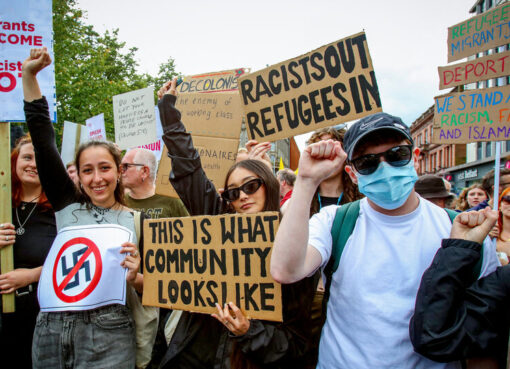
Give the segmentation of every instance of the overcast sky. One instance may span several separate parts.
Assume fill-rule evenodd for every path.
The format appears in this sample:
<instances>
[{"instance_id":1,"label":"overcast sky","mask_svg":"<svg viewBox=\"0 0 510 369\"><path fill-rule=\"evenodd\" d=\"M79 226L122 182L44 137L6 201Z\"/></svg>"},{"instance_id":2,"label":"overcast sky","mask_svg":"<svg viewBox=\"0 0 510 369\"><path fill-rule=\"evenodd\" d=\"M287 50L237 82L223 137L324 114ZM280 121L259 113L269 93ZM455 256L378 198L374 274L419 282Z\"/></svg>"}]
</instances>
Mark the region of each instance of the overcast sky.
<instances>
[{"instance_id":1,"label":"overcast sky","mask_svg":"<svg viewBox=\"0 0 510 369\"><path fill-rule=\"evenodd\" d=\"M469 12L476 0L366 0L362 1L328 0L305 1L301 0L218 0L214 1L196 0L179 1L149 0L143 2L132 0L78 0L79 7L87 12L87 23L92 25L101 33L108 29L118 28L120 40L125 41L128 47L136 47L141 72L157 73L159 65L171 57L175 59L177 71L186 75L244 67L256 70L298 56L321 46L364 30L378 83L383 111L402 117L409 125L434 103L433 96L447 92L438 90L437 66L447 65L447 28L471 16Z\"/></svg>"}]
</instances>

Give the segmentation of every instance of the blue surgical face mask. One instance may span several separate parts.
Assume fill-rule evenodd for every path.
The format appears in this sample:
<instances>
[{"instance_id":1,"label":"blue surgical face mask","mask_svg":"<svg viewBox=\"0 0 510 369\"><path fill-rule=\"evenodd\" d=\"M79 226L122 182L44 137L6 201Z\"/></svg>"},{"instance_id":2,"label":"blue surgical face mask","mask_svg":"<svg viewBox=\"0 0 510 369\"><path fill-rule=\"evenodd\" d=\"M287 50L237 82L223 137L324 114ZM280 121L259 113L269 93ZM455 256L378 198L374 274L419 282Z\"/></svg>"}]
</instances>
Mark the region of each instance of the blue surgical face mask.
<instances>
[{"instance_id":1,"label":"blue surgical face mask","mask_svg":"<svg viewBox=\"0 0 510 369\"><path fill-rule=\"evenodd\" d=\"M358 184L359 191L380 207L389 210L397 209L403 205L408 198L414 187L414 185L418 178L416 171L414 167L414 162L411 160L406 166L400 167L394 167L384 161L380 163L377 169L374 173L367 175L357 174Z\"/></svg>"}]
</instances>

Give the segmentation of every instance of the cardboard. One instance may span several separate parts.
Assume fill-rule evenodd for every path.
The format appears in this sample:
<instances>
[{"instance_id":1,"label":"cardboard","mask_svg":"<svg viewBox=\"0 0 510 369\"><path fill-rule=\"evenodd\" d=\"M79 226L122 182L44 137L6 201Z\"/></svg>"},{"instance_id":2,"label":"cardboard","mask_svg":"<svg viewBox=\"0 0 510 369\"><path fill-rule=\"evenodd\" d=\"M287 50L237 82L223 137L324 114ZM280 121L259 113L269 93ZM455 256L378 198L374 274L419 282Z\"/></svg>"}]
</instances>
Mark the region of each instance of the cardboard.
<instances>
[{"instance_id":1,"label":"cardboard","mask_svg":"<svg viewBox=\"0 0 510 369\"><path fill-rule=\"evenodd\" d=\"M177 88L178 94L191 93L232 92L236 92L238 89L238 78L249 70L245 68L239 68L230 70L200 74L183 77L183 81Z\"/></svg>"},{"instance_id":2,"label":"cardboard","mask_svg":"<svg viewBox=\"0 0 510 369\"><path fill-rule=\"evenodd\" d=\"M501 141L510 139L510 84L506 86L474 90L467 90L463 92L443 95L435 98L434 129L432 142L440 144L461 143L466 143L484 141Z\"/></svg>"},{"instance_id":3,"label":"cardboard","mask_svg":"<svg viewBox=\"0 0 510 369\"><path fill-rule=\"evenodd\" d=\"M142 304L146 305L211 314L217 312L215 303L222 305L227 302L232 302L238 306L248 318L276 321L282 321L281 285L270 276L270 262L272 246L279 222L279 215L276 211L249 215L227 215L145 220L144 225L144 287Z\"/></svg>"},{"instance_id":4,"label":"cardboard","mask_svg":"<svg viewBox=\"0 0 510 369\"><path fill-rule=\"evenodd\" d=\"M207 176L217 189L223 187L227 172L234 163L239 144L239 140L208 137L201 136L197 136L192 138L194 145L200 154L202 166ZM164 196L177 198L179 197L170 183L169 176L171 169L171 161L167 154L168 152L165 146L161 157L156 178L156 193Z\"/></svg>"},{"instance_id":5,"label":"cardboard","mask_svg":"<svg viewBox=\"0 0 510 369\"><path fill-rule=\"evenodd\" d=\"M157 140L156 127L156 122L154 106L154 87L149 87L118 95L113 96L113 102L115 133L115 141L122 150L143 145L152 143Z\"/></svg>"},{"instance_id":6,"label":"cardboard","mask_svg":"<svg viewBox=\"0 0 510 369\"><path fill-rule=\"evenodd\" d=\"M93 140L106 141L107 139L106 132L105 128L104 113L100 114L92 117L86 120L86 124L88 133L89 140Z\"/></svg>"},{"instance_id":7,"label":"cardboard","mask_svg":"<svg viewBox=\"0 0 510 369\"><path fill-rule=\"evenodd\" d=\"M465 62L442 67L438 67L438 71L440 80L440 89L444 89L476 82L510 75L510 51L490 55Z\"/></svg>"},{"instance_id":8,"label":"cardboard","mask_svg":"<svg viewBox=\"0 0 510 369\"><path fill-rule=\"evenodd\" d=\"M65 165L75 160L75 155L80 145L88 140L88 135L87 126L67 121L64 121L61 155L62 161Z\"/></svg>"},{"instance_id":9,"label":"cardboard","mask_svg":"<svg viewBox=\"0 0 510 369\"><path fill-rule=\"evenodd\" d=\"M242 114L241 103L238 94L224 93L205 94L201 93L195 93L191 94L186 94L177 97L176 107L181 113L181 119L187 129L185 130L194 136L203 136L239 139L241 130Z\"/></svg>"},{"instance_id":10,"label":"cardboard","mask_svg":"<svg viewBox=\"0 0 510 369\"><path fill-rule=\"evenodd\" d=\"M306 54L240 77L239 82L239 90L245 114L248 137L260 141L274 141L360 118L367 115L382 111L378 88L366 40L366 34L362 32L321 47Z\"/></svg>"},{"instance_id":11,"label":"cardboard","mask_svg":"<svg viewBox=\"0 0 510 369\"><path fill-rule=\"evenodd\" d=\"M461 22L448 28L448 63L500 46L507 44L510 37L510 3L502 3L502 4L481 14Z\"/></svg>"}]
</instances>

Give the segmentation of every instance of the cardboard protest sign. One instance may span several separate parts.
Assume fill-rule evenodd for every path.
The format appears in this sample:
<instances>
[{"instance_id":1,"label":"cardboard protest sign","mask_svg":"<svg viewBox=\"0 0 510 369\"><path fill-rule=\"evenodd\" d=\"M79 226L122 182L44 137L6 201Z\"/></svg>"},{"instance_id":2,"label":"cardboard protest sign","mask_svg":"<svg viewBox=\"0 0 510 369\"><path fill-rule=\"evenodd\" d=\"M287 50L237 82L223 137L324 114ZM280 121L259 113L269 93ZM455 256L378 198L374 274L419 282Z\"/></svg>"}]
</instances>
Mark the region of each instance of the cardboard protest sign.
<instances>
[{"instance_id":1,"label":"cardboard protest sign","mask_svg":"<svg viewBox=\"0 0 510 369\"><path fill-rule=\"evenodd\" d=\"M502 4L481 14L461 22L448 28L448 63L503 45L508 44L510 36L510 3L502 3Z\"/></svg>"},{"instance_id":2,"label":"cardboard protest sign","mask_svg":"<svg viewBox=\"0 0 510 369\"><path fill-rule=\"evenodd\" d=\"M126 149L155 142L157 138L156 131L156 123L154 109L154 87L149 87L118 95L113 96L114 122L115 128L115 141L121 149Z\"/></svg>"},{"instance_id":3,"label":"cardboard protest sign","mask_svg":"<svg viewBox=\"0 0 510 369\"><path fill-rule=\"evenodd\" d=\"M118 225L103 224L85 226L67 227L59 231L45 260L41 274L38 289L38 297L41 311L67 311L88 310L102 306L116 303L125 305L126 291L126 274L127 270L120 265L125 256L120 253L122 243L132 240L132 232L126 228Z\"/></svg>"},{"instance_id":4,"label":"cardboard protest sign","mask_svg":"<svg viewBox=\"0 0 510 369\"><path fill-rule=\"evenodd\" d=\"M160 118L158 106L156 104L155 108L156 128L157 141L147 144L138 146L138 148L143 148L151 151L155 154L157 161L159 161L164 147L164 144L162 138L163 132Z\"/></svg>"},{"instance_id":5,"label":"cardboard protest sign","mask_svg":"<svg viewBox=\"0 0 510 369\"><path fill-rule=\"evenodd\" d=\"M239 145L239 141L234 139L228 139L200 136L194 136L193 141L194 145L200 155L202 166L208 177L216 188L223 188L226 174L235 161ZM164 147L158 169L156 180L156 193L165 196L178 198L179 197L172 186L169 180L169 176L171 169L171 161L167 154L168 150Z\"/></svg>"},{"instance_id":6,"label":"cardboard protest sign","mask_svg":"<svg viewBox=\"0 0 510 369\"><path fill-rule=\"evenodd\" d=\"M432 142L440 144L477 142L482 141L501 141L510 139L510 84L506 86L474 90L467 90L463 92L443 95L435 98L434 131Z\"/></svg>"},{"instance_id":7,"label":"cardboard protest sign","mask_svg":"<svg viewBox=\"0 0 510 369\"><path fill-rule=\"evenodd\" d=\"M239 77L239 90L245 114L248 137L260 141L272 141L285 138L360 118L367 115L382 111L378 88L366 40L366 34L362 32L324 46L299 57L280 63L250 74Z\"/></svg>"},{"instance_id":8,"label":"cardboard protest sign","mask_svg":"<svg viewBox=\"0 0 510 369\"><path fill-rule=\"evenodd\" d=\"M281 286L270 276L270 262L272 246L279 222L279 215L276 211L248 215L227 215L145 220L144 225L144 279L143 304L193 312L210 313L218 312L214 303L222 305L226 302L234 302L248 318L278 321L282 321Z\"/></svg>"},{"instance_id":9,"label":"cardboard protest sign","mask_svg":"<svg viewBox=\"0 0 510 369\"><path fill-rule=\"evenodd\" d=\"M104 116L102 112L101 114L97 115L86 120L86 124L88 132L88 136L89 140L93 140L106 141L107 136L106 135Z\"/></svg>"},{"instance_id":10,"label":"cardboard protest sign","mask_svg":"<svg viewBox=\"0 0 510 369\"><path fill-rule=\"evenodd\" d=\"M440 79L440 89L444 89L490 79L510 75L510 51L499 53L490 55L465 62L438 68L438 71Z\"/></svg>"},{"instance_id":11,"label":"cardboard protest sign","mask_svg":"<svg viewBox=\"0 0 510 369\"><path fill-rule=\"evenodd\" d=\"M52 0L0 0L0 53L1 57L0 64L0 121L25 121L23 106L23 94L21 80L21 69L23 61L29 56L31 48L47 47L51 57L54 61L53 49ZM56 123L56 108L54 62L37 75L42 94L46 97L49 107L51 120Z\"/></svg>"},{"instance_id":12,"label":"cardboard protest sign","mask_svg":"<svg viewBox=\"0 0 510 369\"><path fill-rule=\"evenodd\" d=\"M80 145L88 140L88 134L86 126L74 123L68 121L64 121L61 155L62 161L65 165L75 160L75 155Z\"/></svg>"},{"instance_id":13,"label":"cardboard protest sign","mask_svg":"<svg viewBox=\"0 0 510 369\"><path fill-rule=\"evenodd\" d=\"M239 68L237 69L229 70L217 72L213 72L183 77L183 82L177 87L177 91L179 94L188 93L200 93L223 92L236 92L238 88L238 78L248 71L244 68Z\"/></svg>"}]
</instances>

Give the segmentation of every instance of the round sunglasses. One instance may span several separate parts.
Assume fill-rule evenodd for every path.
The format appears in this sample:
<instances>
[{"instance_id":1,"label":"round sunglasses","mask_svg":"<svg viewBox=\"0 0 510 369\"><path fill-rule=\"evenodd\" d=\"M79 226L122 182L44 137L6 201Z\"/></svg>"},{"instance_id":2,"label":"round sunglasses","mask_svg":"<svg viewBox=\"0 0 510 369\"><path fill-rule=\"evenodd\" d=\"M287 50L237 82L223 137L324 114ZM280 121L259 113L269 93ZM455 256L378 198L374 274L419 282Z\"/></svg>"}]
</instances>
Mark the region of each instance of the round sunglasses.
<instances>
[{"instance_id":1,"label":"round sunglasses","mask_svg":"<svg viewBox=\"0 0 510 369\"><path fill-rule=\"evenodd\" d=\"M389 164L395 167L402 167L408 164L412 157L412 145L399 145L381 153L375 154L367 154L351 160L351 162L357 172L363 175L368 175L374 173L378 167L380 162L380 156L384 157L385 161Z\"/></svg>"},{"instance_id":2,"label":"round sunglasses","mask_svg":"<svg viewBox=\"0 0 510 369\"><path fill-rule=\"evenodd\" d=\"M236 188L230 188L225 190L222 194L221 197L227 201L233 201L237 200L240 196L240 191L243 191L245 194L250 195L256 192L265 182L260 178L256 178L251 180Z\"/></svg>"}]
</instances>

